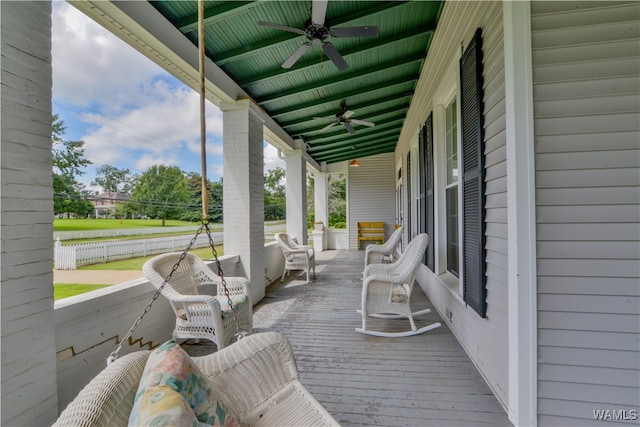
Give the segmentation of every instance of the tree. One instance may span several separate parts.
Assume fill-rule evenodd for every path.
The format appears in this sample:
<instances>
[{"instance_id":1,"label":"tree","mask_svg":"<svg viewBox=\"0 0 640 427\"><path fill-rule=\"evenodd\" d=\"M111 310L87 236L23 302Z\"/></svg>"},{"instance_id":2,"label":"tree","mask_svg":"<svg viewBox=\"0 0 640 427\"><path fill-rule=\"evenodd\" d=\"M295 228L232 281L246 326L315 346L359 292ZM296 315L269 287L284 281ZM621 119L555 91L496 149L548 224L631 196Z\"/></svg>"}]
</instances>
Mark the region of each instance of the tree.
<instances>
[{"instance_id":1,"label":"tree","mask_svg":"<svg viewBox=\"0 0 640 427\"><path fill-rule=\"evenodd\" d=\"M165 226L165 219L178 219L183 212L187 209L189 202L189 191L187 179L182 171L177 166L154 165L142 174L133 190L129 204L130 208L154 218L162 218L162 226Z\"/></svg>"},{"instance_id":2,"label":"tree","mask_svg":"<svg viewBox=\"0 0 640 427\"><path fill-rule=\"evenodd\" d=\"M181 216L181 220L197 222L202 220L202 179L200 174L195 172L189 172L186 177L190 200L188 210ZM222 222L222 178L220 181L216 183L207 180L208 202L208 219L212 222Z\"/></svg>"},{"instance_id":3,"label":"tree","mask_svg":"<svg viewBox=\"0 0 640 427\"><path fill-rule=\"evenodd\" d=\"M92 205L86 199L87 193L84 189L84 185L77 181L76 177L84 174L83 168L93 163L84 157L84 141L65 140L66 127L57 114L52 116L52 150L54 209L54 214L65 213L73 213L82 217L93 210Z\"/></svg>"},{"instance_id":4,"label":"tree","mask_svg":"<svg viewBox=\"0 0 640 427\"><path fill-rule=\"evenodd\" d=\"M99 185L105 192L130 193L135 185L136 176L131 174L130 170L126 168L120 169L110 165L101 165L96 171L96 177L92 185Z\"/></svg>"},{"instance_id":5,"label":"tree","mask_svg":"<svg viewBox=\"0 0 640 427\"><path fill-rule=\"evenodd\" d=\"M346 223L346 174L329 174L328 179L328 194L329 192L328 200L329 224L333 226Z\"/></svg>"},{"instance_id":6,"label":"tree","mask_svg":"<svg viewBox=\"0 0 640 427\"><path fill-rule=\"evenodd\" d=\"M275 167L277 168L268 170L264 177L264 200L265 220L277 220L286 218L286 189L283 183L286 174L284 169L280 167Z\"/></svg>"},{"instance_id":7,"label":"tree","mask_svg":"<svg viewBox=\"0 0 640 427\"><path fill-rule=\"evenodd\" d=\"M342 228L346 227L346 174L335 174L333 173L328 175L328 211L329 217L328 219L329 225L338 228ZM309 215L309 227L313 226L310 222L315 221L315 207L313 199L314 193L315 180L313 175L309 174L307 178L307 204Z\"/></svg>"}]
</instances>

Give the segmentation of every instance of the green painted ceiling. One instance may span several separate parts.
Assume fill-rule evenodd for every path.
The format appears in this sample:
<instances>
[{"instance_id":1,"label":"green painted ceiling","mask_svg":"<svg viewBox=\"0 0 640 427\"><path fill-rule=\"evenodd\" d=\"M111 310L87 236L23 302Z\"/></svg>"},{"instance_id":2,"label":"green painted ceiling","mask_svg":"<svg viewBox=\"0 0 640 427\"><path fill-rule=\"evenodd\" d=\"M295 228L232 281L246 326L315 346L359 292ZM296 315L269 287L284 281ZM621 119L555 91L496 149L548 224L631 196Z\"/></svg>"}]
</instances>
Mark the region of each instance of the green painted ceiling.
<instances>
[{"instance_id":1,"label":"green painted ceiling","mask_svg":"<svg viewBox=\"0 0 640 427\"><path fill-rule=\"evenodd\" d=\"M205 46L207 56L218 65L240 86L291 136L306 143L308 153L318 162L331 163L394 151L408 107L440 14L443 1L352 1L334 0L327 3L325 23L333 29L345 27L377 26L380 33L374 37L330 37L326 40L334 46L349 66L341 72L327 56L319 44L313 44L289 70L280 67L307 39L304 35L256 24L260 20L303 30L311 17L312 1L205 1ZM197 45L197 1L151 1L152 5L190 40ZM330 123L337 123L336 114L340 113L343 104L354 113L349 118L375 123L374 128L351 122L354 131L352 135L340 123L323 131Z\"/></svg>"}]
</instances>

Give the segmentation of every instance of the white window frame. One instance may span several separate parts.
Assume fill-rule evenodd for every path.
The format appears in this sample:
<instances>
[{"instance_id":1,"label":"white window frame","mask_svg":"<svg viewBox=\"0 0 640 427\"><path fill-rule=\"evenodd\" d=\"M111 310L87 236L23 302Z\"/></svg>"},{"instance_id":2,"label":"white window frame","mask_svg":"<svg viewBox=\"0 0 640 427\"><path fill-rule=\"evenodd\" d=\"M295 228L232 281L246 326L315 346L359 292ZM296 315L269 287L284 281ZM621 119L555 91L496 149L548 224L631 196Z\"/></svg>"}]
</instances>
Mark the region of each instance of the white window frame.
<instances>
[{"instance_id":1,"label":"white window frame","mask_svg":"<svg viewBox=\"0 0 640 427\"><path fill-rule=\"evenodd\" d=\"M434 164L434 212L435 216L434 220L435 273L457 298L462 299L463 293L463 271L462 264L463 260L462 245L463 208L462 203L460 167L461 163L460 95L459 86L459 58L455 57L449 66L442 81L439 86L434 97L433 134ZM446 145L446 109L454 100L456 101L458 160L459 175L457 184L458 190L458 277L447 271L446 259L447 247L446 216Z\"/></svg>"}]
</instances>

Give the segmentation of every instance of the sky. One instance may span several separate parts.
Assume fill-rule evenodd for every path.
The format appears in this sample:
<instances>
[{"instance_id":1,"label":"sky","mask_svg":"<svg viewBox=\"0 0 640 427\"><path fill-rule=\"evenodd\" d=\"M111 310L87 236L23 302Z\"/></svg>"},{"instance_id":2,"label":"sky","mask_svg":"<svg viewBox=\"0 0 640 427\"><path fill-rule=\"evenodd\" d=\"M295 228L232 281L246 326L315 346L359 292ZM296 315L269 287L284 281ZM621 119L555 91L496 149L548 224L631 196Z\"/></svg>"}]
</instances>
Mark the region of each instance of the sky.
<instances>
[{"instance_id":1,"label":"sky","mask_svg":"<svg viewBox=\"0 0 640 427\"><path fill-rule=\"evenodd\" d=\"M100 191L98 187L89 186L95 177L95 169L103 165L110 165L120 169L126 168L139 175L153 165L161 164L180 167L185 172L200 172L200 151L199 94L187 86L79 11L65 1L55 0L53 6L52 47L53 81L53 114L58 114L66 128L64 140L84 140L85 157L93 163L78 180L87 185L89 189ZM222 175L222 112L207 100L206 110L207 140L207 177L212 181L218 181ZM265 171L279 166L284 168L284 162L278 158L276 149L265 143Z\"/></svg>"}]
</instances>

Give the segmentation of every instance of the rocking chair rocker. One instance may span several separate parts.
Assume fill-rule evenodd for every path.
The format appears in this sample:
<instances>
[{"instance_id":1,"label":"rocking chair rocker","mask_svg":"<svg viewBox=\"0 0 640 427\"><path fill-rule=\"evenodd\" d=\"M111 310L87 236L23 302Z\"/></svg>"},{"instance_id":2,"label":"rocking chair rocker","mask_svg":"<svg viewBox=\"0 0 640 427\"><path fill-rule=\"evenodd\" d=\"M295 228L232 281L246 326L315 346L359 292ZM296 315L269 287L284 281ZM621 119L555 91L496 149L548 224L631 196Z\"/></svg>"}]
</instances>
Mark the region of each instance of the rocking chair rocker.
<instances>
[{"instance_id":1,"label":"rocking chair rocker","mask_svg":"<svg viewBox=\"0 0 640 427\"><path fill-rule=\"evenodd\" d=\"M366 267L363 274L363 282L361 308L358 312L362 314L362 328L356 328L356 331L365 334L384 337L402 337L420 334L439 327L441 323L435 323L418 329L413 317L429 313L431 309L426 309L415 312L411 310L410 299L417 271L428 244L428 234L422 233L415 237L409 244L406 249L397 261L391 264L371 264ZM368 317L372 317L384 319L408 319L411 327L410 331L400 332L382 332L369 329L367 323Z\"/></svg>"}]
</instances>

